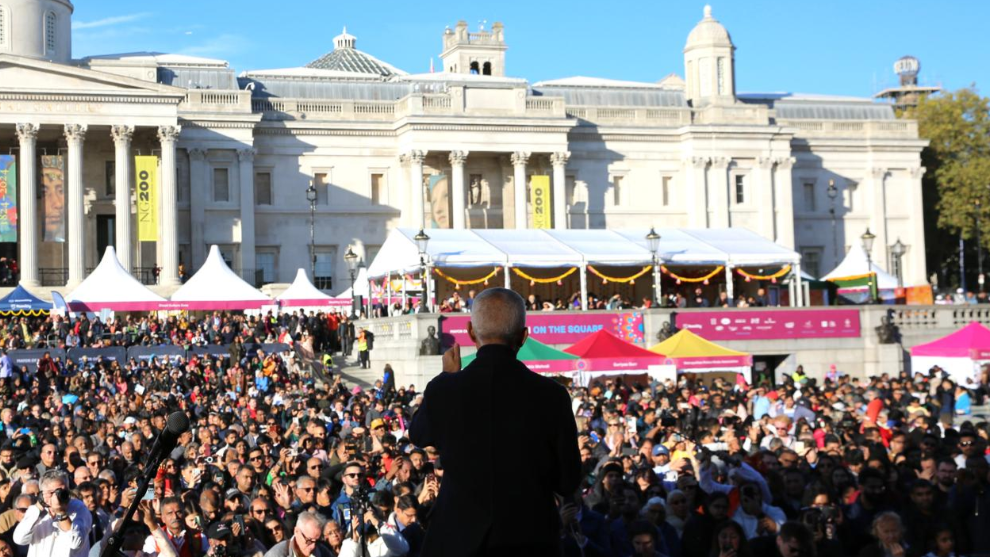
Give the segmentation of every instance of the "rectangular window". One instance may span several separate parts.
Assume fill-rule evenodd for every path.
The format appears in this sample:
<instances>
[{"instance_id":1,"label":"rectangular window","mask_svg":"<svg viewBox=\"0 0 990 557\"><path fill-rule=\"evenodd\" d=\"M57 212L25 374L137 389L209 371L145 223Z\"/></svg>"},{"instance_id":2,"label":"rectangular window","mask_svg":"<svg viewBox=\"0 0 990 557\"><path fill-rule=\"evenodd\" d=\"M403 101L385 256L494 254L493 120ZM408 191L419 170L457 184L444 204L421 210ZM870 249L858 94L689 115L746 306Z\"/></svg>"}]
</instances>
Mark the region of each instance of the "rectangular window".
<instances>
[{"instance_id":1,"label":"rectangular window","mask_svg":"<svg viewBox=\"0 0 990 557\"><path fill-rule=\"evenodd\" d=\"M371 201L372 205L380 205L384 204L386 195L385 186L386 188L385 175L381 173L371 173Z\"/></svg>"},{"instance_id":2,"label":"rectangular window","mask_svg":"<svg viewBox=\"0 0 990 557\"><path fill-rule=\"evenodd\" d=\"M620 207L622 198L622 183L625 176L613 176L613 204Z\"/></svg>"},{"instance_id":3,"label":"rectangular window","mask_svg":"<svg viewBox=\"0 0 990 557\"><path fill-rule=\"evenodd\" d=\"M821 247L806 247L801 249L802 262L801 260L802 271L814 277L818 277L821 276L821 259L823 248Z\"/></svg>"},{"instance_id":4,"label":"rectangular window","mask_svg":"<svg viewBox=\"0 0 990 557\"><path fill-rule=\"evenodd\" d=\"M213 171L213 202L224 203L230 201L229 172L228 168L215 168Z\"/></svg>"},{"instance_id":5,"label":"rectangular window","mask_svg":"<svg viewBox=\"0 0 990 557\"><path fill-rule=\"evenodd\" d=\"M316 254L316 259L314 277L314 284L318 289L325 290L329 290L333 287L332 283L334 263L335 251L331 250L321 250L318 248Z\"/></svg>"},{"instance_id":6,"label":"rectangular window","mask_svg":"<svg viewBox=\"0 0 990 557\"><path fill-rule=\"evenodd\" d=\"M115 161L106 161L105 166L105 191L107 197L114 197L116 189ZM0 13L2 13L1 9Z\"/></svg>"},{"instance_id":7,"label":"rectangular window","mask_svg":"<svg viewBox=\"0 0 990 557\"><path fill-rule=\"evenodd\" d=\"M745 203L745 175L735 175L735 204L741 204Z\"/></svg>"},{"instance_id":8,"label":"rectangular window","mask_svg":"<svg viewBox=\"0 0 990 557\"><path fill-rule=\"evenodd\" d=\"M255 191L256 205L272 205L272 200L273 198L271 172L255 172Z\"/></svg>"},{"instance_id":9,"label":"rectangular window","mask_svg":"<svg viewBox=\"0 0 990 557\"><path fill-rule=\"evenodd\" d=\"M672 176L663 176L662 179L661 190L662 206L667 207L671 205L671 186Z\"/></svg>"},{"instance_id":10,"label":"rectangular window","mask_svg":"<svg viewBox=\"0 0 990 557\"><path fill-rule=\"evenodd\" d=\"M260 251L256 253L256 263L257 271L260 271L262 284L269 284L275 282L277 263L277 254L274 252L264 252Z\"/></svg>"},{"instance_id":11,"label":"rectangular window","mask_svg":"<svg viewBox=\"0 0 990 557\"><path fill-rule=\"evenodd\" d=\"M845 200L846 202L846 212L851 212L855 211L855 201L856 193L858 189L858 183L852 180L848 180L846 184Z\"/></svg>"},{"instance_id":12,"label":"rectangular window","mask_svg":"<svg viewBox=\"0 0 990 557\"><path fill-rule=\"evenodd\" d=\"M329 206L329 175L326 173L316 173L314 176L314 185L316 186L317 194L317 206Z\"/></svg>"},{"instance_id":13,"label":"rectangular window","mask_svg":"<svg viewBox=\"0 0 990 557\"><path fill-rule=\"evenodd\" d=\"M805 182L803 185L803 198L805 211L810 212L816 211L815 186L814 182Z\"/></svg>"}]
</instances>

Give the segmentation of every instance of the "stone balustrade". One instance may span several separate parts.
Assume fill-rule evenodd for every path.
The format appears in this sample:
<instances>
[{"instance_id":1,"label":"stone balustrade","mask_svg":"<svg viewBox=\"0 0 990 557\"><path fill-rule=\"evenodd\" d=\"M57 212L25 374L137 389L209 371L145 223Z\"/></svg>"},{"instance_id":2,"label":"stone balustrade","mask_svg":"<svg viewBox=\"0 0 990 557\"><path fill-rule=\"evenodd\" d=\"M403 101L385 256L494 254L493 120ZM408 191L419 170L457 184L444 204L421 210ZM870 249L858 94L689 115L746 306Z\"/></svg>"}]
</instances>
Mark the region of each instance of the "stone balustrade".
<instances>
[{"instance_id":1,"label":"stone balustrade","mask_svg":"<svg viewBox=\"0 0 990 557\"><path fill-rule=\"evenodd\" d=\"M199 90L189 90L186 94L186 98L179 105L180 112L245 113L252 111L252 104L251 91L228 90L214 90L203 89Z\"/></svg>"},{"instance_id":2,"label":"stone balustrade","mask_svg":"<svg viewBox=\"0 0 990 557\"><path fill-rule=\"evenodd\" d=\"M899 137L916 138L918 133L917 121L913 120L846 120L778 119L777 123L785 127L796 128L798 137L849 137L851 133L856 137L897 138Z\"/></svg>"}]
</instances>

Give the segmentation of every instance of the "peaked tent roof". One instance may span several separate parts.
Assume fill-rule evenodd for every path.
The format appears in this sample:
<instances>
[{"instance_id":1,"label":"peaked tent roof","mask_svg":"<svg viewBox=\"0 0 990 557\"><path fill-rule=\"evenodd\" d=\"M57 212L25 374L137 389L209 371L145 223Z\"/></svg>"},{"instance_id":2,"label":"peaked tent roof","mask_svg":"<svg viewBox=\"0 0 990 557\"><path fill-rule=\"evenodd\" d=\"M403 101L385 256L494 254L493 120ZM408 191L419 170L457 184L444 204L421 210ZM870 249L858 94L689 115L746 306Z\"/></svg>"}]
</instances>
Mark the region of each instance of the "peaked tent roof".
<instances>
[{"instance_id":1,"label":"peaked tent roof","mask_svg":"<svg viewBox=\"0 0 990 557\"><path fill-rule=\"evenodd\" d=\"M217 246L213 245L206 260L197 272L177 291L171 297L170 309L208 310L232 310L257 309L264 305L270 304L271 300L261 292L244 281L231 270L224 261Z\"/></svg>"},{"instance_id":2,"label":"peaked tent roof","mask_svg":"<svg viewBox=\"0 0 990 557\"><path fill-rule=\"evenodd\" d=\"M850 280L863 277L869 274L871 269L877 276L877 285L881 290L888 289L894 289L898 287L898 280L886 272L871 260L869 265L867 255L861 244L853 243L845 257L839 265L829 273L820 279L824 281L833 281ZM867 288L863 285L862 289Z\"/></svg>"},{"instance_id":3,"label":"peaked tent roof","mask_svg":"<svg viewBox=\"0 0 990 557\"><path fill-rule=\"evenodd\" d=\"M26 315L35 316L47 313L52 309L53 304L36 297L20 284L17 287L4 297L0 299L0 315Z\"/></svg>"},{"instance_id":4,"label":"peaked tent roof","mask_svg":"<svg viewBox=\"0 0 990 557\"><path fill-rule=\"evenodd\" d=\"M746 353L729 349L707 340L687 329L680 331L666 340L650 348L650 351L663 355L672 360L678 369L697 371L707 370L712 371L722 369L731 370L752 365L752 356Z\"/></svg>"},{"instance_id":5,"label":"peaked tent roof","mask_svg":"<svg viewBox=\"0 0 990 557\"><path fill-rule=\"evenodd\" d=\"M517 359L525 363L533 372L565 372L574 370L579 357L551 347L533 338L529 337L517 354ZM462 368L473 362L476 357L476 353L462 357Z\"/></svg>"},{"instance_id":6,"label":"peaked tent roof","mask_svg":"<svg viewBox=\"0 0 990 557\"><path fill-rule=\"evenodd\" d=\"M563 351L581 358L578 364L578 369L582 371L620 371L639 372L644 371L650 366L663 364L664 356L655 353L624 341L604 330L599 330Z\"/></svg>"},{"instance_id":7,"label":"peaked tent roof","mask_svg":"<svg viewBox=\"0 0 990 557\"><path fill-rule=\"evenodd\" d=\"M108 246L99 264L93 271L65 300L72 311L86 311L95 312L105 309L117 311L152 311L166 308L167 301L144 286L120 265L113 246Z\"/></svg>"},{"instance_id":8,"label":"peaked tent roof","mask_svg":"<svg viewBox=\"0 0 990 557\"><path fill-rule=\"evenodd\" d=\"M977 322L972 322L959 330L946 336L931 342L915 346L910 349L912 357L919 356L964 357L972 357L975 351L985 352L990 351L990 329Z\"/></svg>"},{"instance_id":9,"label":"peaked tent roof","mask_svg":"<svg viewBox=\"0 0 990 557\"><path fill-rule=\"evenodd\" d=\"M275 299L283 307L301 307L324 306L329 304L331 297L315 287L309 279L305 269L299 268L293 283L280 295Z\"/></svg>"}]
</instances>

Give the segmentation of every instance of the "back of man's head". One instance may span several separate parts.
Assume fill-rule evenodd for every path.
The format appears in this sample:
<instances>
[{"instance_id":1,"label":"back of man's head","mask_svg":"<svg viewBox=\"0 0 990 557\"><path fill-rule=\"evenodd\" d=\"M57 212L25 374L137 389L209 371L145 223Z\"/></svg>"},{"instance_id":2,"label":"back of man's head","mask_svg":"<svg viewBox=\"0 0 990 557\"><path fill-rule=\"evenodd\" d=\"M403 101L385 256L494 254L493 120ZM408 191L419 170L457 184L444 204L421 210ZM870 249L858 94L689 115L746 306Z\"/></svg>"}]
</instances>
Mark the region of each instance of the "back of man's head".
<instances>
[{"instance_id":1,"label":"back of man's head","mask_svg":"<svg viewBox=\"0 0 990 557\"><path fill-rule=\"evenodd\" d=\"M526 308L524 300L514 291L503 288L488 288L477 295L472 308L471 323L475 338L479 344L507 344L518 348L526 326Z\"/></svg>"}]
</instances>

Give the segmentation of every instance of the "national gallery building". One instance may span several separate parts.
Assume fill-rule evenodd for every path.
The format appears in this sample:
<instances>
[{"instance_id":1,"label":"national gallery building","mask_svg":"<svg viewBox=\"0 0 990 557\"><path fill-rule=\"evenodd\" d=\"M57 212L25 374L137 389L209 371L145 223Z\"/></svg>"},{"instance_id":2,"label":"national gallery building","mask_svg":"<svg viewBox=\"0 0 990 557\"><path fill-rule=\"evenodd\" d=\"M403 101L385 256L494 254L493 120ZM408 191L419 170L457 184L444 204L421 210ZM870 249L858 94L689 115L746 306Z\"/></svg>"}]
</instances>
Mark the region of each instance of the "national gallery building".
<instances>
[{"instance_id":1,"label":"national gallery building","mask_svg":"<svg viewBox=\"0 0 990 557\"><path fill-rule=\"evenodd\" d=\"M816 278L830 271L868 228L876 235L872 260L910 285L926 282L920 155L924 146L914 121L896 119L892 107L863 98L816 95L737 93L733 41L708 8L686 37L683 68L657 68L655 83L574 77L532 83L512 76L511 32L498 23L476 32L461 21L438 34L439 62L434 73L410 74L363 50L346 30L334 39L331 51L316 60L286 60L286 69L233 69L223 60L157 53L112 54L73 59L71 24L74 6L69 0L0 0L0 184L0 255L17 261L24 285L73 288L96 265L107 245L115 246L123 267L162 292L176 289L181 274L192 275L215 244L231 267L254 285L291 282L298 268L315 268L314 284L334 294L350 286L343 255L350 247L369 265L393 228L449 228L745 228L800 253L803 270ZM535 212L531 185L535 176L549 185ZM899 240L906 249L898 271L889 250ZM361 46L387 59L373 44Z\"/></svg>"}]
</instances>

